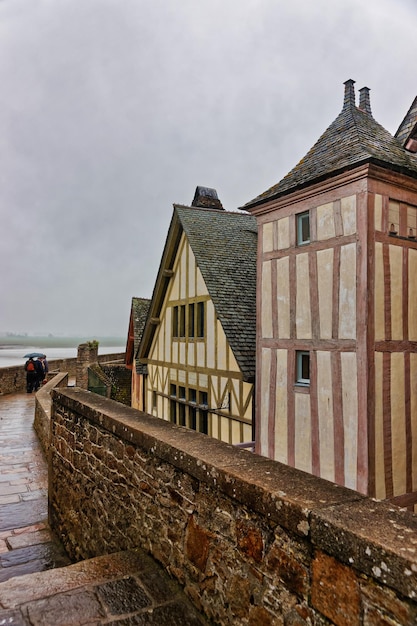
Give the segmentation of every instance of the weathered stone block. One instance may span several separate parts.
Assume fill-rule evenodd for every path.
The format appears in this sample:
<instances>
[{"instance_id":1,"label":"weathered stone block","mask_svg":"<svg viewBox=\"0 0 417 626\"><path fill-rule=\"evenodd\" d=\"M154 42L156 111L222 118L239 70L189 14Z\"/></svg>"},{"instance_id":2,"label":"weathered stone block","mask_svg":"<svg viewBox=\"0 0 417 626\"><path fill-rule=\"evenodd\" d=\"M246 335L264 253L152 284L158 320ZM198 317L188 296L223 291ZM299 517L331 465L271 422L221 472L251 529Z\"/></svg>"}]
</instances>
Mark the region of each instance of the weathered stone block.
<instances>
[{"instance_id":1,"label":"weathered stone block","mask_svg":"<svg viewBox=\"0 0 417 626\"><path fill-rule=\"evenodd\" d=\"M204 572L206 568L210 545L213 534L207 531L198 525L193 515L191 515L188 522L186 540L186 556L200 571Z\"/></svg>"},{"instance_id":2,"label":"weathered stone block","mask_svg":"<svg viewBox=\"0 0 417 626\"><path fill-rule=\"evenodd\" d=\"M338 626L357 626L360 622L360 596L358 579L353 570L343 565L331 557L319 551L312 563L312 576L311 597L312 605Z\"/></svg>"}]
</instances>

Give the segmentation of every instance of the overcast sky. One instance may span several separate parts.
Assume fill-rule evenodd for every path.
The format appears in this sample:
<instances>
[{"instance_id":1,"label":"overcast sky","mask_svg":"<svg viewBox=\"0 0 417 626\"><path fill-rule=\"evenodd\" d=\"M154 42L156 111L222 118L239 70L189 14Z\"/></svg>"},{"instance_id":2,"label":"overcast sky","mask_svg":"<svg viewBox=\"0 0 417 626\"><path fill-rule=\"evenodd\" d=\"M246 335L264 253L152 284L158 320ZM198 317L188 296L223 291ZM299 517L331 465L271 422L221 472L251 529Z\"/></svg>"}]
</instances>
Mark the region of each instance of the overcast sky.
<instances>
[{"instance_id":1,"label":"overcast sky","mask_svg":"<svg viewBox=\"0 0 417 626\"><path fill-rule=\"evenodd\" d=\"M374 118L394 134L417 93L417 0L132 0L0 0L0 331L109 335L126 337L132 296L151 297L174 203L190 204L197 184L216 188L225 208L233 211L279 181L304 155L343 108L343 81L354 78L356 90L368 85Z\"/></svg>"}]
</instances>

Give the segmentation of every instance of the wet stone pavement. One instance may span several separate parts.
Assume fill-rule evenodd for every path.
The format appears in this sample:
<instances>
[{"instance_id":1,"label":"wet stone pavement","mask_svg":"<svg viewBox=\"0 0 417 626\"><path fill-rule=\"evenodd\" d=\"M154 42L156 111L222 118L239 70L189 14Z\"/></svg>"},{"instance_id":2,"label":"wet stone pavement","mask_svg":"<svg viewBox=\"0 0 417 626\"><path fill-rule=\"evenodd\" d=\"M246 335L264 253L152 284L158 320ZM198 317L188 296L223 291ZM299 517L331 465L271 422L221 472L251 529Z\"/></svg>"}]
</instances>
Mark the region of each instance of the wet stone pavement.
<instances>
[{"instance_id":1,"label":"wet stone pavement","mask_svg":"<svg viewBox=\"0 0 417 626\"><path fill-rule=\"evenodd\" d=\"M35 399L33 394L12 394L0 397L0 626L7 624L18 626L102 626L106 625L123 626L145 625L152 626L208 626L208 622L196 611L181 589L152 558L139 549L95 558L71 564L62 547L49 528L47 517L47 464L33 427Z\"/></svg>"},{"instance_id":2,"label":"wet stone pavement","mask_svg":"<svg viewBox=\"0 0 417 626\"><path fill-rule=\"evenodd\" d=\"M34 394L14 394L0 398L0 582L4 582L11 577L65 565L70 562L61 546L52 536L47 523L47 470L46 461L32 425L33 421L35 401Z\"/></svg>"}]
</instances>

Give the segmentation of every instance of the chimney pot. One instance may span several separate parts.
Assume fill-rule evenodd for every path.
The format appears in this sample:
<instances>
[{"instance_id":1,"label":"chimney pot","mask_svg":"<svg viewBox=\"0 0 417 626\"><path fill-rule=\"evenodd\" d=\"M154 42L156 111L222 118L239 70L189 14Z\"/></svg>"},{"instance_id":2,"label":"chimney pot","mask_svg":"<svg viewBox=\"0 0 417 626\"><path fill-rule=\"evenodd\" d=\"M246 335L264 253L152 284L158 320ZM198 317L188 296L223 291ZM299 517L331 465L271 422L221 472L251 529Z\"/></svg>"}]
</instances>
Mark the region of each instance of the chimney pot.
<instances>
[{"instance_id":1,"label":"chimney pot","mask_svg":"<svg viewBox=\"0 0 417 626\"><path fill-rule=\"evenodd\" d=\"M344 100L344 107L342 108L348 107L355 106L355 91L354 87L355 81L351 79L347 80L344 84L345 85Z\"/></svg>"},{"instance_id":2,"label":"chimney pot","mask_svg":"<svg viewBox=\"0 0 417 626\"><path fill-rule=\"evenodd\" d=\"M219 200L216 189L198 186L197 185L193 201L191 206L195 207L216 209L220 210L224 210L222 204Z\"/></svg>"},{"instance_id":3,"label":"chimney pot","mask_svg":"<svg viewBox=\"0 0 417 626\"><path fill-rule=\"evenodd\" d=\"M370 102L370 90L368 87L364 87L359 90L360 97L359 108L360 109L368 114L372 116L372 114Z\"/></svg>"}]
</instances>

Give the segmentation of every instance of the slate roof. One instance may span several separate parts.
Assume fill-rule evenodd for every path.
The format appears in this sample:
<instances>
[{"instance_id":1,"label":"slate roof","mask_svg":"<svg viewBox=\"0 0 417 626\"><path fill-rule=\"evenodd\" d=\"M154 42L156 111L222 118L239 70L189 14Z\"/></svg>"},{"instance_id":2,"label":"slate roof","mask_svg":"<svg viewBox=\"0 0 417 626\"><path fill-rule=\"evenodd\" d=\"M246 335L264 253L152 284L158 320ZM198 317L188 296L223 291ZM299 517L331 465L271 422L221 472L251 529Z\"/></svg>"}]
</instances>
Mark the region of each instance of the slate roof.
<instances>
[{"instance_id":1,"label":"slate roof","mask_svg":"<svg viewBox=\"0 0 417 626\"><path fill-rule=\"evenodd\" d=\"M363 164L371 162L388 169L401 172L417 179L417 157L404 149L401 141L386 130L372 117L369 101L364 100L360 109L355 103L354 80L348 80L345 84L344 106L341 112L306 155L281 181L243 206L244 210L302 188Z\"/></svg>"},{"instance_id":2,"label":"slate roof","mask_svg":"<svg viewBox=\"0 0 417 626\"><path fill-rule=\"evenodd\" d=\"M155 287L149 316L153 318L159 315L168 283L163 271L172 268L181 234L184 231L190 245L227 338L245 380L253 382L255 373L256 303L256 271L257 229L256 218L246 213L229 212L222 210L189 207L175 204L173 215ZM152 325L148 323L145 332L144 342L139 349L140 356L146 358L153 334Z\"/></svg>"},{"instance_id":3,"label":"slate roof","mask_svg":"<svg viewBox=\"0 0 417 626\"><path fill-rule=\"evenodd\" d=\"M133 354L135 357L141 340L147 317L151 302L151 299L145 298L133 297L131 307L131 320L133 323ZM136 372L142 374L146 373L146 366L136 361Z\"/></svg>"},{"instance_id":4,"label":"slate roof","mask_svg":"<svg viewBox=\"0 0 417 626\"><path fill-rule=\"evenodd\" d=\"M417 97L416 97L407 113L395 134L395 136L400 142L404 146L407 140L411 135L415 135L417 124Z\"/></svg>"}]
</instances>

